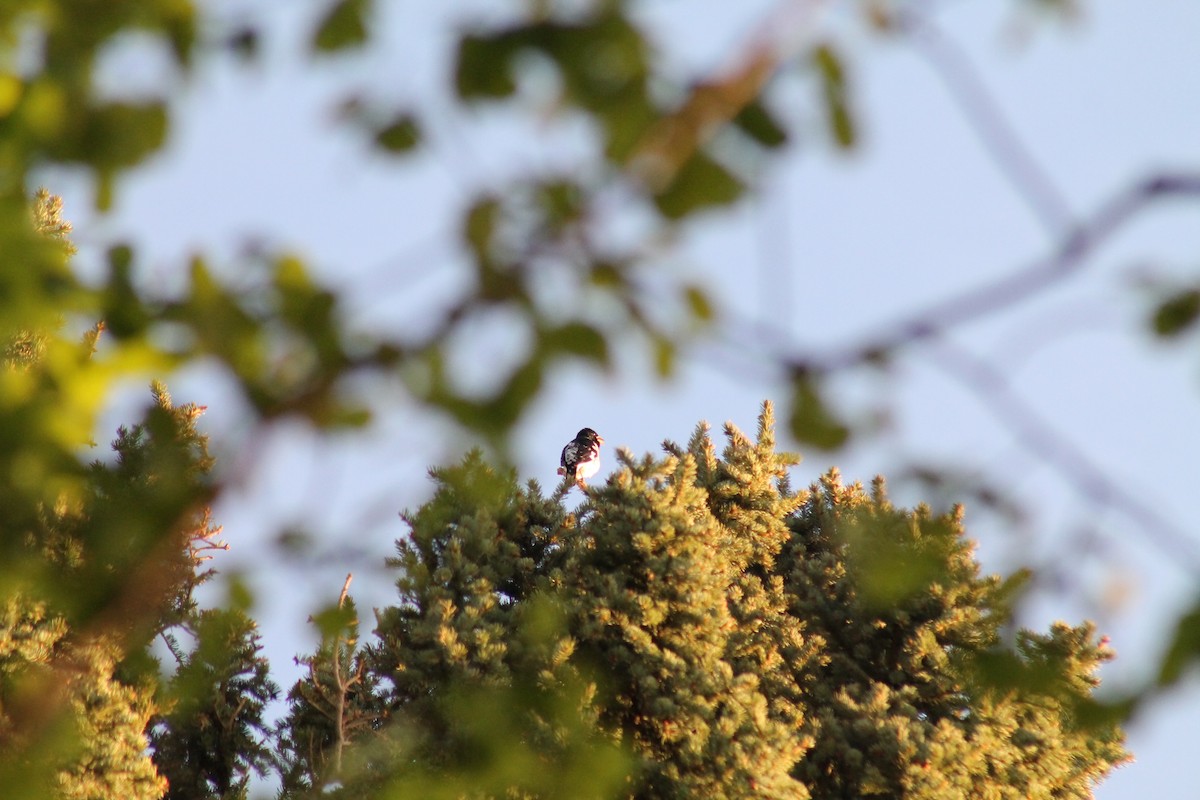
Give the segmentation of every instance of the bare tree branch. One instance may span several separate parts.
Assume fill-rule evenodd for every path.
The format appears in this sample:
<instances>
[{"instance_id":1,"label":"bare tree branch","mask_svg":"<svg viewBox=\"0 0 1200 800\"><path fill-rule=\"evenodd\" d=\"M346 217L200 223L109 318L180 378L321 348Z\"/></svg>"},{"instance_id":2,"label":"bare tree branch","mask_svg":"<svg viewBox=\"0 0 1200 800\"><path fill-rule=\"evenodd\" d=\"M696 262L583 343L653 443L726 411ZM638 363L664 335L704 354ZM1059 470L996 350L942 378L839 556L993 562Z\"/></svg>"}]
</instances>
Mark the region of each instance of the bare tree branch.
<instances>
[{"instance_id":1,"label":"bare tree branch","mask_svg":"<svg viewBox=\"0 0 1200 800\"><path fill-rule=\"evenodd\" d=\"M1072 227L1074 216L1063 194L1018 135L976 71L967 55L952 41L942 34L928 16L908 12L899 14L896 19L898 27L907 33L917 52L925 58L959 107L964 117L1001 172L1013 185L1051 236L1058 236Z\"/></svg>"},{"instance_id":2,"label":"bare tree branch","mask_svg":"<svg viewBox=\"0 0 1200 800\"><path fill-rule=\"evenodd\" d=\"M1074 274L1084 266L1091 255L1148 207L1171 198L1200 197L1200 173L1166 172L1141 179L1113 196L1090 217L1065 234L1051 253L1007 275L933 304L905 318L887 325L858 344L825 354L801 354L790 359L789 366L796 371L832 372L874 361L899 348L938 336L962 325L1008 309Z\"/></svg>"},{"instance_id":3,"label":"bare tree branch","mask_svg":"<svg viewBox=\"0 0 1200 800\"><path fill-rule=\"evenodd\" d=\"M939 339L925 351L935 364L969 388L987 408L1013 435L1022 446L1052 467L1083 496L1095 502L1098 506L1116 509L1140 525L1140 532L1191 573L1200 575L1200 544L1152 506L1111 478L1087 456L1085 452L1063 435L1016 392L1005 374L983 359L945 339Z\"/></svg>"}]
</instances>

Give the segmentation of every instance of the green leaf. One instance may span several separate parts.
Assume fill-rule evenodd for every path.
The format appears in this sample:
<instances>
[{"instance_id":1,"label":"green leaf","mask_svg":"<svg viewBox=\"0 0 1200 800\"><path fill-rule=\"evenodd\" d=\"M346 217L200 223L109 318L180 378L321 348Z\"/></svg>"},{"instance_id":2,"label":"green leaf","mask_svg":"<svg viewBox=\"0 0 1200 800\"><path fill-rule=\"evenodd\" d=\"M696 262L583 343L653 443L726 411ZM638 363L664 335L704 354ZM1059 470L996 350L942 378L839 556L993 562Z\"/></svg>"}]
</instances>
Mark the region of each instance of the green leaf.
<instances>
[{"instance_id":1,"label":"green leaf","mask_svg":"<svg viewBox=\"0 0 1200 800\"><path fill-rule=\"evenodd\" d=\"M856 144L857 136L854 119L843 97L829 97L830 103L829 108L831 131L838 146L844 149L850 149Z\"/></svg>"},{"instance_id":2,"label":"green leaf","mask_svg":"<svg viewBox=\"0 0 1200 800\"><path fill-rule=\"evenodd\" d=\"M838 89L844 88L845 83L845 72L842 60L835 50L826 42L816 47L813 53L813 60L824 83Z\"/></svg>"},{"instance_id":3,"label":"green leaf","mask_svg":"<svg viewBox=\"0 0 1200 800\"><path fill-rule=\"evenodd\" d=\"M945 585L951 581L945 566L949 557L946 543L956 540L946 518L892 517L857 512L849 516L838 529L839 539L845 546L847 564L856 576L862 603L872 609L889 609L929 594L935 584Z\"/></svg>"},{"instance_id":4,"label":"green leaf","mask_svg":"<svg viewBox=\"0 0 1200 800\"><path fill-rule=\"evenodd\" d=\"M1154 313L1152 320L1153 331L1160 337L1169 338L1177 336L1195 324L1200 315L1200 289L1190 289L1178 293L1161 303Z\"/></svg>"},{"instance_id":5,"label":"green leaf","mask_svg":"<svg viewBox=\"0 0 1200 800\"><path fill-rule=\"evenodd\" d=\"M578 220L582 213L583 195L578 184L571 180L556 179L539 183L536 188L536 198L547 227L552 231L558 232L568 225Z\"/></svg>"},{"instance_id":6,"label":"green leaf","mask_svg":"<svg viewBox=\"0 0 1200 800\"><path fill-rule=\"evenodd\" d=\"M130 246L123 244L112 246L108 251L107 256L109 268L108 284L106 288L103 313L106 328L118 339L131 337L141 333L149 323L148 310L138 296L133 284L133 252Z\"/></svg>"},{"instance_id":7,"label":"green leaf","mask_svg":"<svg viewBox=\"0 0 1200 800\"><path fill-rule=\"evenodd\" d=\"M312 622L319 630L323 640L330 640L340 636L344 637L352 631L357 622L357 612L352 603L346 603L340 606L336 605L330 605L313 615Z\"/></svg>"},{"instance_id":8,"label":"green leaf","mask_svg":"<svg viewBox=\"0 0 1200 800\"><path fill-rule=\"evenodd\" d=\"M685 297L689 310L694 318L701 322L710 322L715 316L715 311L708 295L700 286L690 285L685 288Z\"/></svg>"},{"instance_id":9,"label":"green leaf","mask_svg":"<svg viewBox=\"0 0 1200 800\"><path fill-rule=\"evenodd\" d=\"M841 447L847 442L850 433L849 428L830 412L821 396L811 376L803 373L793 377L793 390L790 423L791 431L798 441L804 442L826 450L831 450Z\"/></svg>"},{"instance_id":10,"label":"green leaf","mask_svg":"<svg viewBox=\"0 0 1200 800\"><path fill-rule=\"evenodd\" d=\"M1158 686L1168 686L1177 682L1189 666L1200 661L1200 605L1196 605L1186 614L1181 617L1170 640L1166 653L1163 658L1157 680Z\"/></svg>"},{"instance_id":11,"label":"green leaf","mask_svg":"<svg viewBox=\"0 0 1200 800\"><path fill-rule=\"evenodd\" d=\"M516 87L511 69L512 43L505 37L465 36L460 43L455 73L456 88L459 97L463 100L506 97L515 92Z\"/></svg>"},{"instance_id":12,"label":"green leaf","mask_svg":"<svg viewBox=\"0 0 1200 800\"><path fill-rule=\"evenodd\" d=\"M165 142L168 122L166 106L162 103L154 102L143 104L114 103L89 110L82 120L81 149L78 155L90 163L102 167L128 167L138 164L151 153L159 149Z\"/></svg>"},{"instance_id":13,"label":"green leaf","mask_svg":"<svg viewBox=\"0 0 1200 800\"><path fill-rule=\"evenodd\" d=\"M369 10L369 0L337 0L317 27L312 40L312 49L322 52L334 52L360 46L367 40L366 16Z\"/></svg>"},{"instance_id":14,"label":"green leaf","mask_svg":"<svg viewBox=\"0 0 1200 800\"><path fill-rule=\"evenodd\" d=\"M677 357L677 348L674 342L668 337L659 335L654 337L653 343L655 367L656 372L659 377L665 379L670 377L674 373Z\"/></svg>"},{"instance_id":15,"label":"green leaf","mask_svg":"<svg viewBox=\"0 0 1200 800\"><path fill-rule=\"evenodd\" d=\"M374 143L384 150L394 154L404 153L412 150L420 144L421 138L421 132L416 120L411 114L403 113L375 132Z\"/></svg>"},{"instance_id":16,"label":"green leaf","mask_svg":"<svg viewBox=\"0 0 1200 800\"><path fill-rule=\"evenodd\" d=\"M830 133L840 148L847 149L853 147L857 139L856 124L849 105L847 80L844 62L831 45L825 43L818 46L813 53L813 62L821 81L823 99Z\"/></svg>"},{"instance_id":17,"label":"green leaf","mask_svg":"<svg viewBox=\"0 0 1200 800\"><path fill-rule=\"evenodd\" d=\"M255 600L253 590L240 574L234 573L229 576L226 583L227 594L226 605L229 609L243 612L247 612L254 607Z\"/></svg>"},{"instance_id":18,"label":"green leaf","mask_svg":"<svg viewBox=\"0 0 1200 800\"><path fill-rule=\"evenodd\" d=\"M745 186L734 175L703 152L697 152L681 167L670 184L653 199L663 215L670 219L680 219L704 208L730 204L741 196Z\"/></svg>"},{"instance_id":19,"label":"green leaf","mask_svg":"<svg viewBox=\"0 0 1200 800\"><path fill-rule=\"evenodd\" d=\"M477 199L465 215L463 226L463 236L480 262L490 261L490 253L492 238L500 213L500 202L494 197L486 195Z\"/></svg>"},{"instance_id":20,"label":"green leaf","mask_svg":"<svg viewBox=\"0 0 1200 800\"><path fill-rule=\"evenodd\" d=\"M595 362L606 366L609 362L609 353L606 339L598 330L591 326L580 322L572 322L549 331L545 336L550 340L552 350L569 353Z\"/></svg>"},{"instance_id":21,"label":"green leaf","mask_svg":"<svg viewBox=\"0 0 1200 800\"><path fill-rule=\"evenodd\" d=\"M788 139L788 133L776 120L759 98L744 107L740 113L732 120L733 124L752 139L767 148L776 148L786 143Z\"/></svg>"}]
</instances>

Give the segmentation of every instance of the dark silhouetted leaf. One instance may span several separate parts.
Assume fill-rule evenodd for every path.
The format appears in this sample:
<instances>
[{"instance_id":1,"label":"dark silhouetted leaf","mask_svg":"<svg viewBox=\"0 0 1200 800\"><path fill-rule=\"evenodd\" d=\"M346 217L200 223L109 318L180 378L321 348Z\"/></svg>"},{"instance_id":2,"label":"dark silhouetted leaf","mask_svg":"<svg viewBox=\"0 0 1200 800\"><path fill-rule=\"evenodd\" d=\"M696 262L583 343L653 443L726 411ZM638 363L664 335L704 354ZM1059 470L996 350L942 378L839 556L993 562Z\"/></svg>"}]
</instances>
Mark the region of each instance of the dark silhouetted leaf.
<instances>
[{"instance_id":1,"label":"dark silhouetted leaf","mask_svg":"<svg viewBox=\"0 0 1200 800\"><path fill-rule=\"evenodd\" d=\"M374 140L379 147L391 153L403 153L413 149L421 142L421 134L416 119L410 114L401 114L376 132Z\"/></svg>"},{"instance_id":2,"label":"dark silhouetted leaf","mask_svg":"<svg viewBox=\"0 0 1200 800\"><path fill-rule=\"evenodd\" d=\"M660 378L668 378L674 373L677 357L677 348L675 344L670 338L663 336L656 336L653 341L655 370Z\"/></svg>"},{"instance_id":3,"label":"dark silhouetted leaf","mask_svg":"<svg viewBox=\"0 0 1200 800\"><path fill-rule=\"evenodd\" d=\"M167 110L163 103L130 104L126 103L113 103L90 110L82 121L80 158L98 166L123 168L137 164L152 152L160 148L165 141L167 130Z\"/></svg>"},{"instance_id":4,"label":"dark silhouetted leaf","mask_svg":"<svg viewBox=\"0 0 1200 800\"><path fill-rule=\"evenodd\" d=\"M1192 608L1188 613L1181 617L1170 640L1166 653L1163 657L1157 681L1160 686L1166 686L1177 682L1188 667L1200 661L1200 604Z\"/></svg>"},{"instance_id":5,"label":"dark silhouetted leaf","mask_svg":"<svg viewBox=\"0 0 1200 800\"><path fill-rule=\"evenodd\" d=\"M466 241L481 262L490 260L490 251L492 238L500 212L500 203L495 197L485 196L478 199L465 215L463 235Z\"/></svg>"},{"instance_id":6,"label":"dark silhouetted leaf","mask_svg":"<svg viewBox=\"0 0 1200 800\"><path fill-rule=\"evenodd\" d=\"M369 10L369 0L337 0L317 27L312 40L313 49L323 52L333 52L360 46L367 40L366 16Z\"/></svg>"},{"instance_id":7,"label":"dark silhouetted leaf","mask_svg":"<svg viewBox=\"0 0 1200 800\"><path fill-rule=\"evenodd\" d=\"M606 366L609 360L607 342L602 334L592 326L583 323L573 322L554 329L545 335L549 338L552 350L570 353L587 359Z\"/></svg>"},{"instance_id":8,"label":"dark silhouetted leaf","mask_svg":"<svg viewBox=\"0 0 1200 800\"><path fill-rule=\"evenodd\" d=\"M835 449L845 444L849 437L850 429L829 411L811 377L804 375L794 377L790 425L791 431L798 441L804 442L826 450Z\"/></svg>"},{"instance_id":9,"label":"dark silhouetted leaf","mask_svg":"<svg viewBox=\"0 0 1200 800\"><path fill-rule=\"evenodd\" d=\"M786 143L788 139L788 133L776 120L760 100L756 100L745 106L742 110L733 120L733 124L754 140L765 147L772 148L778 147Z\"/></svg>"},{"instance_id":10,"label":"dark silhouetted leaf","mask_svg":"<svg viewBox=\"0 0 1200 800\"><path fill-rule=\"evenodd\" d=\"M819 46L813 51L813 61L821 81L822 93L829 130L834 140L841 148L846 149L853 147L857 139L855 122L849 106L847 83L844 62L832 46L826 43Z\"/></svg>"},{"instance_id":11,"label":"dark silhouetted leaf","mask_svg":"<svg viewBox=\"0 0 1200 800\"><path fill-rule=\"evenodd\" d=\"M668 187L654 198L656 205L665 216L671 219L679 219L701 209L732 203L740 197L744 188L742 182L714 160L702 152L696 152L679 170Z\"/></svg>"},{"instance_id":12,"label":"dark silhouetted leaf","mask_svg":"<svg viewBox=\"0 0 1200 800\"><path fill-rule=\"evenodd\" d=\"M710 322L715 316L715 312L708 294L699 286L692 285L685 288L685 296L689 310L694 318L702 322Z\"/></svg>"},{"instance_id":13,"label":"dark silhouetted leaf","mask_svg":"<svg viewBox=\"0 0 1200 800\"><path fill-rule=\"evenodd\" d=\"M460 43L455 74L457 94L463 100L507 97L515 91L515 83L511 70L510 60L513 50L512 44L507 39L482 36L464 36Z\"/></svg>"},{"instance_id":14,"label":"dark silhouetted leaf","mask_svg":"<svg viewBox=\"0 0 1200 800\"><path fill-rule=\"evenodd\" d=\"M1167 299L1156 309L1152 319L1152 326L1156 334L1165 338L1177 336L1195 324L1200 315L1200 290L1191 289L1179 293Z\"/></svg>"},{"instance_id":15,"label":"dark silhouetted leaf","mask_svg":"<svg viewBox=\"0 0 1200 800\"><path fill-rule=\"evenodd\" d=\"M340 606L332 605L320 611L311 618L321 634L323 639L332 639L339 636L345 636L357 622L357 611L350 602Z\"/></svg>"}]
</instances>

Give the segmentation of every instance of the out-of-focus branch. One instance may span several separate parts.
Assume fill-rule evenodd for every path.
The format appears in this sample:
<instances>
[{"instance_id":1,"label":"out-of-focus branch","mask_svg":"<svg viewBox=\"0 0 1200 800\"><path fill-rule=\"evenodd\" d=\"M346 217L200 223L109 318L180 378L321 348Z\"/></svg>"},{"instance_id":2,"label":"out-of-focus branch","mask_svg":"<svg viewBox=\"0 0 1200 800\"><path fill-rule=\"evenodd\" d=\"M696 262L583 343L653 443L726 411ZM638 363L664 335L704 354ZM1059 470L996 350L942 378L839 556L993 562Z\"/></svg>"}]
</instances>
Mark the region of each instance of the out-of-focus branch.
<instances>
[{"instance_id":1,"label":"out-of-focus branch","mask_svg":"<svg viewBox=\"0 0 1200 800\"><path fill-rule=\"evenodd\" d=\"M959 107L963 116L1004 177L1009 180L1050 235L1058 236L1072 227L1074 216L1063 194L1018 135L964 52L940 32L928 16L909 11L897 14L893 22L905 33L917 52L925 58Z\"/></svg>"},{"instance_id":2,"label":"out-of-focus branch","mask_svg":"<svg viewBox=\"0 0 1200 800\"><path fill-rule=\"evenodd\" d=\"M924 351L931 361L971 390L980 401L1013 435L1021 446L1052 467L1084 497L1103 507L1116 509L1141 525L1141 533L1179 564L1194 574L1200 575L1200 544L1136 494L1127 490L1090 459L1082 449L1060 433L1014 390L1006 375L988 362L946 339L939 339Z\"/></svg>"},{"instance_id":3,"label":"out-of-focus branch","mask_svg":"<svg viewBox=\"0 0 1200 800\"><path fill-rule=\"evenodd\" d=\"M855 345L820 353L804 352L784 330L759 323L746 324L743 331L731 330L729 344L762 350L765 339L772 360L793 374L828 375L879 361L883 357L924 343L937 364L971 390L1024 447L1049 466L1082 495L1102 506L1114 508L1142 524L1143 535L1191 573L1200 575L1200 544L1155 509L1124 488L1044 419L1009 386L1004 375L990 364L950 344L944 335L970 322L1008 309L1080 270L1104 243L1152 206L1169 198L1200 198L1200 173L1178 172L1150 176L1117 193L1093 215L1066 233L1050 254L999 279L951 297L890 325Z\"/></svg>"},{"instance_id":4,"label":"out-of-focus branch","mask_svg":"<svg viewBox=\"0 0 1200 800\"><path fill-rule=\"evenodd\" d=\"M1200 173L1167 172L1143 178L1116 194L1101 206L1098 211L1065 234L1051 253L1016 271L933 304L920 311L888 325L857 344L825 353L795 354L788 361L793 370L824 373L841 370L874 361L902 347L933 338L962 325L1008 309L1076 273L1099 248L1151 205L1173 198L1200 198Z\"/></svg>"},{"instance_id":5,"label":"out-of-focus branch","mask_svg":"<svg viewBox=\"0 0 1200 800\"><path fill-rule=\"evenodd\" d=\"M814 18L824 5L823 0L784 0L765 17L762 26L740 50L741 57L733 67L711 79L697 84L679 107L652 127L635 148L631 163L632 173L654 191L659 191L669 185L680 169L711 136L760 96L765 86L781 67L803 49L808 35L815 29Z\"/></svg>"}]
</instances>

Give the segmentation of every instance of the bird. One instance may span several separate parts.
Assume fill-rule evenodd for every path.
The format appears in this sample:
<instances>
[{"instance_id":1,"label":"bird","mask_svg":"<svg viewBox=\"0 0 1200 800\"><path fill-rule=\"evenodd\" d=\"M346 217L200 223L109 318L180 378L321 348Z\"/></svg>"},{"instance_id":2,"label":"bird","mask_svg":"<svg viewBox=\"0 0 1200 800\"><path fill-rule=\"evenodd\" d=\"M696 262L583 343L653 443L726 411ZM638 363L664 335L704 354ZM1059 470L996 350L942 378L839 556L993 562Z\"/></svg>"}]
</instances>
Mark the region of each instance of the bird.
<instances>
[{"instance_id":1,"label":"bird","mask_svg":"<svg viewBox=\"0 0 1200 800\"><path fill-rule=\"evenodd\" d=\"M567 480L576 484L581 488L586 488L585 480L598 472L600 465L600 447L605 440L592 429L585 427L579 431L575 438L562 448L558 474L565 475Z\"/></svg>"}]
</instances>

